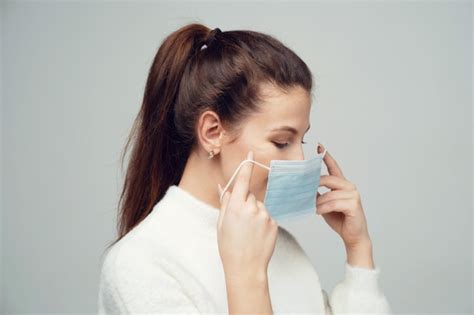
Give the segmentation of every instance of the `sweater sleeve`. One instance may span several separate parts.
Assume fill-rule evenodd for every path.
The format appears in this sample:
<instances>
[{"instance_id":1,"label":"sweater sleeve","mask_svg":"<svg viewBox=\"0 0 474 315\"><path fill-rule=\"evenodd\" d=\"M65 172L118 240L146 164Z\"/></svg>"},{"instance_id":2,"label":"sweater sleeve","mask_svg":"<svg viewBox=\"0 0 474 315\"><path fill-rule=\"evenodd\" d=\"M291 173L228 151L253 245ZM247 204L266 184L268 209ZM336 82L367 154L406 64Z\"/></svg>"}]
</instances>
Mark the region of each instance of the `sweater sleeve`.
<instances>
[{"instance_id":1,"label":"sweater sleeve","mask_svg":"<svg viewBox=\"0 0 474 315\"><path fill-rule=\"evenodd\" d=\"M162 313L175 312L198 313L198 309L177 280L163 268L161 263L153 260L149 255L146 249L138 246L129 247L125 250L122 248L111 250L104 260L102 267L99 287L98 308L98 314L109 314Z\"/></svg>"},{"instance_id":2,"label":"sweater sleeve","mask_svg":"<svg viewBox=\"0 0 474 315\"><path fill-rule=\"evenodd\" d=\"M330 296L324 289L322 290L326 315L353 314L392 314L389 304L379 285L380 268L377 266L373 269L349 265L346 260L345 265L345 279L336 285L333 289Z\"/></svg>"}]
</instances>

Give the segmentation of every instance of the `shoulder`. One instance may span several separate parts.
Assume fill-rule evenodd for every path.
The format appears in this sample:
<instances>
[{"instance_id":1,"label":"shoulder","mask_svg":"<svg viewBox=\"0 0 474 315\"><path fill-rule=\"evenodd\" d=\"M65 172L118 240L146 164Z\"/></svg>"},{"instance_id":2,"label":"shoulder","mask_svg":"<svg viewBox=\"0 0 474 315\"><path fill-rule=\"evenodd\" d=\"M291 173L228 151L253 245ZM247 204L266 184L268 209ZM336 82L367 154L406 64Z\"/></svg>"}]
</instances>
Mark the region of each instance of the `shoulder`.
<instances>
[{"instance_id":1,"label":"shoulder","mask_svg":"<svg viewBox=\"0 0 474 315\"><path fill-rule=\"evenodd\" d=\"M122 238L119 242L115 243L111 248L106 251L103 257L100 271L99 290L99 307L102 311L122 313L127 311L125 301L130 295L131 290L137 287L140 276L143 272L147 272L150 268L150 263L147 257L146 242L142 243L133 243ZM137 247L132 245L138 244Z\"/></svg>"},{"instance_id":2,"label":"shoulder","mask_svg":"<svg viewBox=\"0 0 474 315\"><path fill-rule=\"evenodd\" d=\"M141 272L154 266L153 258L160 249L153 246L151 241L144 238L128 238L121 240L112 246L105 254L102 264L101 272L103 280L116 283L126 276L129 276L135 273Z\"/></svg>"},{"instance_id":3,"label":"shoulder","mask_svg":"<svg viewBox=\"0 0 474 315\"><path fill-rule=\"evenodd\" d=\"M144 238L130 238L122 242L118 242L113 246L106 253L102 262L100 281L100 285L102 289L102 294L119 296L118 300L126 300L138 298L137 294L150 294L154 291L162 289L175 281L173 275L175 271L171 270L173 263L171 263L173 256L165 252L164 248L156 245L154 241Z\"/></svg>"},{"instance_id":4,"label":"shoulder","mask_svg":"<svg viewBox=\"0 0 474 315\"><path fill-rule=\"evenodd\" d=\"M178 280L184 278L186 270L182 270L178 264L172 262L174 256L167 254L162 247L157 247L153 241L143 238L133 238L125 241L116 243L106 254L102 264L99 289L99 308L114 313L141 313L178 311L189 312L196 312L195 304L199 302L189 298L188 292L191 288L187 282L183 283Z\"/></svg>"}]
</instances>

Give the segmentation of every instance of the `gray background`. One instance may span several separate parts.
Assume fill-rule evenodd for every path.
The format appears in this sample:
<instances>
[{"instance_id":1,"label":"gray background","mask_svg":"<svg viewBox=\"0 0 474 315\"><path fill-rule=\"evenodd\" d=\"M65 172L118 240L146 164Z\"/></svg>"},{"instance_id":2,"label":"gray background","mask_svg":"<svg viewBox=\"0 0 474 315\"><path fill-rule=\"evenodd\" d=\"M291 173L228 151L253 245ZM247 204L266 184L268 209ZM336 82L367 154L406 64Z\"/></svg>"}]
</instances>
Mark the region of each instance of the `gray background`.
<instances>
[{"instance_id":1,"label":"gray background","mask_svg":"<svg viewBox=\"0 0 474 315\"><path fill-rule=\"evenodd\" d=\"M251 29L274 35L300 55L310 67L316 78L315 99L305 153L309 157L319 139L335 157L347 178L356 184L360 191L374 247L374 261L381 269L380 283L395 313L472 313L472 144L472 5L471 1L417 2L273 2L212 3L25 2L2 2L1 9L1 163L2 313L95 313L99 274L104 247L115 235L116 205L122 182L119 156L142 98L147 72L157 48L165 36L186 23L199 22L224 30ZM305 222L294 220L286 225L305 248L319 274L323 287L329 290L344 277L345 252L342 241L319 216Z\"/></svg>"}]
</instances>

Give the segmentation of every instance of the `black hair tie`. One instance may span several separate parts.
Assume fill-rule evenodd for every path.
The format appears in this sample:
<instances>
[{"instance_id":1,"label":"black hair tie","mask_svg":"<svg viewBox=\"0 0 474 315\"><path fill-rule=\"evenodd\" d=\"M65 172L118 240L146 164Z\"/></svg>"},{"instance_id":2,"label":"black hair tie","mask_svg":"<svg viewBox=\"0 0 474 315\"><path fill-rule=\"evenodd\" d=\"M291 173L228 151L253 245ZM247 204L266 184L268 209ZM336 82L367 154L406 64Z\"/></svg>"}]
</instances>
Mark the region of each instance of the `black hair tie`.
<instances>
[{"instance_id":1,"label":"black hair tie","mask_svg":"<svg viewBox=\"0 0 474 315\"><path fill-rule=\"evenodd\" d=\"M208 47L215 41L216 41L216 36L222 32L220 28L216 27L216 28L210 31L207 37L205 42L201 48L201 50L202 50Z\"/></svg>"},{"instance_id":2,"label":"black hair tie","mask_svg":"<svg viewBox=\"0 0 474 315\"><path fill-rule=\"evenodd\" d=\"M217 27L211 31L209 35L209 39L214 40L217 35L218 34L222 33L220 29L220 28Z\"/></svg>"}]
</instances>

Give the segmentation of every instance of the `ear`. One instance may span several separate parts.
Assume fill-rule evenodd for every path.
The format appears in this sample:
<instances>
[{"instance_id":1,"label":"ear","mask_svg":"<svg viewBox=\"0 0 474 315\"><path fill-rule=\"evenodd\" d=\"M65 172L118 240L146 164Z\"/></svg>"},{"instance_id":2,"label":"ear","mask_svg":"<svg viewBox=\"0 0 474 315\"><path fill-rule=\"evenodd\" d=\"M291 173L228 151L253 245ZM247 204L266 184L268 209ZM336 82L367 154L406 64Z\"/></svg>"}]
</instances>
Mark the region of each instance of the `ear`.
<instances>
[{"instance_id":1,"label":"ear","mask_svg":"<svg viewBox=\"0 0 474 315\"><path fill-rule=\"evenodd\" d=\"M225 131L220 120L218 115L214 111L208 110L201 114L198 120L197 127L197 136L201 147L207 152L213 151L215 156L219 153L221 149L222 141Z\"/></svg>"}]
</instances>

